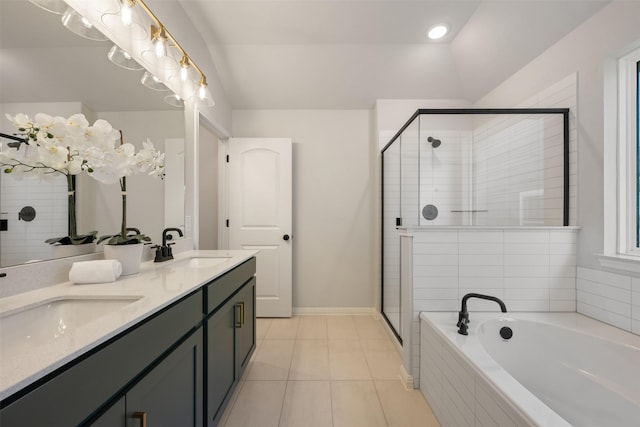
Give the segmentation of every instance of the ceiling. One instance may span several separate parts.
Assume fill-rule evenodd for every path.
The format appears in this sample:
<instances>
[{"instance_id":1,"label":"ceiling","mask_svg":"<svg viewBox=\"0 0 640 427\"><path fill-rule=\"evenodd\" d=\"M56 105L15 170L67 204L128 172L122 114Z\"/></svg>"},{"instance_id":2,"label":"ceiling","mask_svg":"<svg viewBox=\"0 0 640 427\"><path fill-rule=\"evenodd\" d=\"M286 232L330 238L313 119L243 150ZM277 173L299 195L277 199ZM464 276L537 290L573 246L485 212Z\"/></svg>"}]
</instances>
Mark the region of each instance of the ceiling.
<instances>
[{"instance_id":1,"label":"ceiling","mask_svg":"<svg viewBox=\"0 0 640 427\"><path fill-rule=\"evenodd\" d=\"M416 1L394 0L178 0L207 45L233 109L370 109L377 99L422 99L455 98L476 101L602 8L608 0L428 0ZM40 10L24 0L0 0L0 102L21 102L79 100L97 111L170 109L162 100L165 94L153 93L139 83L140 75L114 66L105 58L111 43L86 41L66 30L59 22L60 17ZM426 42L426 29L439 22L446 22L452 30L443 41ZM30 85L20 86L15 83L26 75ZM155 2L170 0L147 0L150 7ZM53 77L52 82L38 76Z\"/></svg>"}]
</instances>

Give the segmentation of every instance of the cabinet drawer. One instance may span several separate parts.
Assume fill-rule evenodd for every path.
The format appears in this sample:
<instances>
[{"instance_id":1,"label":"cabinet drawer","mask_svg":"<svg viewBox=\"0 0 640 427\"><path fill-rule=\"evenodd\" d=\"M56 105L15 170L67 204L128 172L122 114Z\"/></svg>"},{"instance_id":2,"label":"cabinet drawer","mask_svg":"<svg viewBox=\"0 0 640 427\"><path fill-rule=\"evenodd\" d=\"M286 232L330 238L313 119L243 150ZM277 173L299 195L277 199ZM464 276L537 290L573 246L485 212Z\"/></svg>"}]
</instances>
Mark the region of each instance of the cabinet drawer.
<instances>
[{"instance_id":1,"label":"cabinet drawer","mask_svg":"<svg viewBox=\"0 0 640 427\"><path fill-rule=\"evenodd\" d=\"M64 426L77 425L108 401L121 389L189 331L198 326L202 319L202 292L198 291L144 322L103 345L86 357L77 360L57 372L55 376L1 410L0 415L0 423L3 427L20 426Z\"/></svg>"},{"instance_id":2,"label":"cabinet drawer","mask_svg":"<svg viewBox=\"0 0 640 427\"><path fill-rule=\"evenodd\" d=\"M206 297L207 303L205 309L205 314L209 314L228 298L254 275L256 270L256 261L255 257L246 261L239 266L213 281L206 286Z\"/></svg>"}]
</instances>

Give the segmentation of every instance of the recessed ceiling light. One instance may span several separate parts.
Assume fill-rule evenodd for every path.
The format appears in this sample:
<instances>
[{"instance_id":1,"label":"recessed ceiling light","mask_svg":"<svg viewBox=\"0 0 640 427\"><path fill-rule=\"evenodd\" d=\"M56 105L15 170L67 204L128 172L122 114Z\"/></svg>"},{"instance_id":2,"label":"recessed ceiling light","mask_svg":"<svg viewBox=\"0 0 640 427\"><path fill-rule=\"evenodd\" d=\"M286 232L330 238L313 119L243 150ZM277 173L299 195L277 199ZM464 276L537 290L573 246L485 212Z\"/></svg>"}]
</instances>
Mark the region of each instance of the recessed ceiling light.
<instances>
[{"instance_id":1,"label":"recessed ceiling light","mask_svg":"<svg viewBox=\"0 0 640 427\"><path fill-rule=\"evenodd\" d=\"M448 26L444 24L438 24L430 29L427 34L428 38L432 40L436 40L440 39L445 36L448 32Z\"/></svg>"}]
</instances>

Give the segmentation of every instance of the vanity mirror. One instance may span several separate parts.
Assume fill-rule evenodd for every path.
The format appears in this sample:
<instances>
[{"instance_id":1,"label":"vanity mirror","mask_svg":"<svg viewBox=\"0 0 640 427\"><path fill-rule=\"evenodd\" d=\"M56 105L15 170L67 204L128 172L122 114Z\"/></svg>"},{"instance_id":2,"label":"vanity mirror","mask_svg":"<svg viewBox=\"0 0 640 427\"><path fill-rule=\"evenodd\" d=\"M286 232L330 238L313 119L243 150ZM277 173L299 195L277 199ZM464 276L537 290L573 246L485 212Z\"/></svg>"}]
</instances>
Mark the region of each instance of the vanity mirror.
<instances>
[{"instance_id":1,"label":"vanity mirror","mask_svg":"<svg viewBox=\"0 0 640 427\"><path fill-rule=\"evenodd\" d=\"M184 223L184 110L164 101L171 93L151 90L140 83L145 70L132 70L117 66L106 57L115 45L109 41L86 40L62 26L62 16L45 11L24 0L1 0L0 8L0 133L15 133L15 127L5 118L5 114L25 113L33 117L37 112L66 117L82 112L92 124L96 119L104 119L123 132L124 140L139 147L148 137L159 150L166 153L166 176L164 182L144 176L133 177L128 182L128 223L157 241L165 227L182 227ZM0 267L57 257L52 247L44 242L48 238L67 235L67 197L66 180L47 182L27 179L18 181L3 172L0 176ZM99 235L116 233L119 228L121 211L119 185L104 185L79 175L77 203L79 233L97 230ZM18 213L25 207L31 207L35 211L30 222ZM2 138L1 143L11 142Z\"/></svg>"}]
</instances>

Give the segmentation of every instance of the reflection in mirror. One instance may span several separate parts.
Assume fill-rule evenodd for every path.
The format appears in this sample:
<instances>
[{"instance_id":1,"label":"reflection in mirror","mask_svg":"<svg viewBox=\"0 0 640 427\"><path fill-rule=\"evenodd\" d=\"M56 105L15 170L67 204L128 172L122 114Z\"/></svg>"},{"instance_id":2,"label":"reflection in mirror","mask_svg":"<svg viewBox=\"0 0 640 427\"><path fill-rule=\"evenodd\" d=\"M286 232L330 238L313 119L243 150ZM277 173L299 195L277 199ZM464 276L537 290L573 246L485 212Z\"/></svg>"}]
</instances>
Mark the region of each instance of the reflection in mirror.
<instances>
[{"instance_id":1,"label":"reflection in mirror","mask_svg":"<svg viewBox=\"0 0 640 427\"><path fill-rule=\"evenodd\" d=\"M62 26L59 16L45 11L24 0L1 0L0 5L0 88L0 132L13 135L15 128L4 116L23 113L32 117L37 113L66 117L83 112L91 124L98 119L104 119L123 132L124 141L134 144L138 150L148 137L160 151L166 153L166 176L164 181L141 175L127 179L127 224L137 228L157 242L161 239L162 230L167 227L184 227L184 111L163 101L167 93L151 91L139 83L144 70L132 71L115 66L106 56L114 44L83 39ZM11 175L0 173L0 267L57 257L52 246L44 243L47 238L68 235L66 178L62 175L50 181L28 180L17 181ZM119 186L101 184L86 176L79 176L77 182L78 232L83 233L98 229L98 235L113 234L119 230L121 210ZM18 213L24 206L32 206L36 212L35 218L29 222L19 219ZM0 143L10 142L4 138Z\"/></svg>"}]
</instances>

